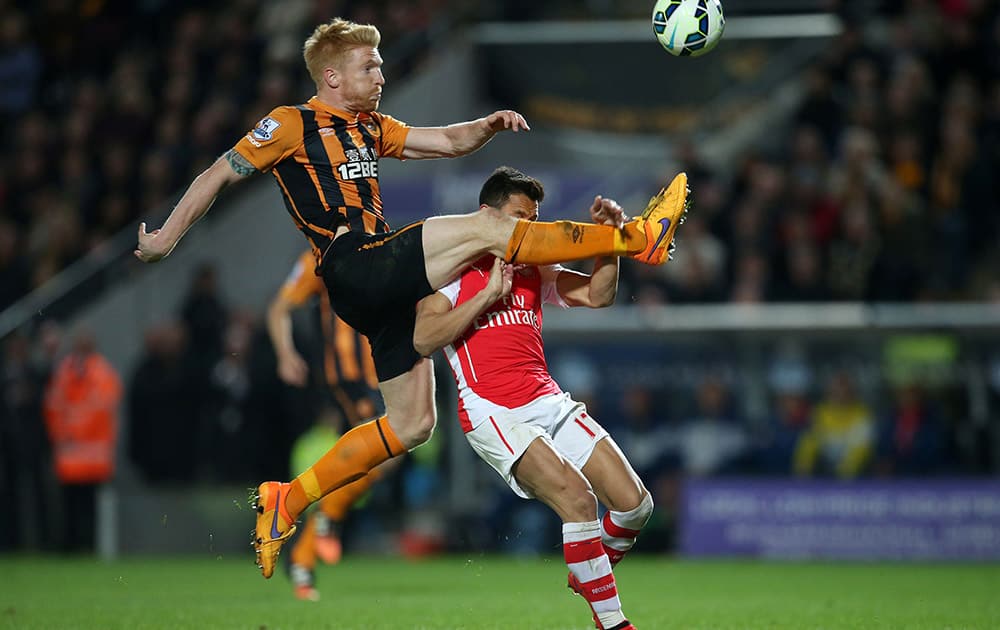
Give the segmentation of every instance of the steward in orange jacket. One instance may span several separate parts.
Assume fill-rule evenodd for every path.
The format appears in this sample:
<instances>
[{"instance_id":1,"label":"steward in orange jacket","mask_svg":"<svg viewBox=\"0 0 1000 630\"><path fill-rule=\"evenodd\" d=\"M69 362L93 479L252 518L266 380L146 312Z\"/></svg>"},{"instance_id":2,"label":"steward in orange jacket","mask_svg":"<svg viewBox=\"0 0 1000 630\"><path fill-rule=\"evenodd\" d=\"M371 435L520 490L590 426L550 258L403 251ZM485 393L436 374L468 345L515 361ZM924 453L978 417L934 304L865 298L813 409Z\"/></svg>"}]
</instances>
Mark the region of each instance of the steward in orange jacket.
<instances>
[{"instance_id":1,"label":"steward in orange jacket","mask_svg":"<svg viewBox=\"0 0 1000 630\"><path fill-rule=\"evenodd\" d=\"M46 392L44 410L45 421L52 444L57 477L62 484L99 484L109 481L113 476L115 465L115 448L118 426L118 410L122 395L121 380L112 365L95 350L92 338L79 339L73 352L61 361L53 375Z\"/></svg>"}]
</instances>

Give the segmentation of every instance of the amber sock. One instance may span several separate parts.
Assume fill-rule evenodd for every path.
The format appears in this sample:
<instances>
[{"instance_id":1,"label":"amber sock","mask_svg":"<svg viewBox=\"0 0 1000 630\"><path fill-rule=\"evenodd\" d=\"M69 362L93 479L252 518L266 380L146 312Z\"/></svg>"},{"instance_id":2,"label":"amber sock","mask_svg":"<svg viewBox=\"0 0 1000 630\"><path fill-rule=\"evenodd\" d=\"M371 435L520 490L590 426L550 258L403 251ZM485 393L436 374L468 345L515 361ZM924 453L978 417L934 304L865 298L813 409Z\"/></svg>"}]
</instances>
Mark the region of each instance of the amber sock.
<instances>
[{"instance_id":1,"label":"amber sock","mask_svg":"<svg viewBox=\"0 0 1000 630\"><path fill-rule=\"evenodd\" d=\"M538 265L551 264L594 258L600 256L627 255L641 252L646 246L645 231L633 220L620 229L613 226L566 221L541 222L518 220L504 257L509 262Z\"/></svg>"},{"instance_id":2,"label":"amber sock","mask_svg":"<svg viewBox=\"0 0 1000 630\"><path fill-rule=\"evenodd\" d=\"M319 507L322 511L331 521L340 522L344 520L348 511L354 503L364 495L372 485L382 477L382 471L376 467L363 477L340 488L322 498Z\"/></svg>"},{"instance_id":3,"label":"amber sock","mask_svg":"<svg viewBox=\"0 0 1000 630\"><path fill-rule=\"evenodd\" d=\"M358 426L345 433L325 455L291 482L285 505L288 515L294 520L311 504L333 491L367 475L372 468L391 458L401 454L406 450L390 426L386 417L382 416L376 420Z\"/></svg>"},{"instance_id":4,"label":"amber sock","mask_svg":"<svg viewBox=\"0 0 1000 630\"><path fill-rule=\"evenodd\" d=\"M296 539L291 551L291 562L307 569L314 569L316 561L316 556L314 548L315 543L316 527L315 518L309 518Z\"/></svg>"}]
</instances>

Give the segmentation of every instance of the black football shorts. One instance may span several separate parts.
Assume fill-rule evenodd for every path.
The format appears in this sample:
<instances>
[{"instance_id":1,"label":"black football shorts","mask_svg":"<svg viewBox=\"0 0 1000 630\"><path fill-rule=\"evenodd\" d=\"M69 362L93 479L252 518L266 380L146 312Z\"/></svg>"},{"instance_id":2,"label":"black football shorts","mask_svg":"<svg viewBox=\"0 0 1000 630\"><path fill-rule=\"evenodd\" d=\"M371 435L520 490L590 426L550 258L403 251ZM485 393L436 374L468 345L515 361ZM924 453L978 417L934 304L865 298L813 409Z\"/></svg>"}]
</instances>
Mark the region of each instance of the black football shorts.
<instances>
[{"instance_id":1,"label":"black football shorts","mask_svg":"<svg viewBox=\"0 0 1000 630\"><path fill-rule=\"evenodd\" d=\"M354 231L343 234L332 243L324 258L321 272L335 312L350 326L368 337L379 381L384 381L409 371L421 357L413 346L417 302L434 292L427 280L422 243L423 222L417 222L386 233L370 234Z\"/></svg>"}]
</instances>

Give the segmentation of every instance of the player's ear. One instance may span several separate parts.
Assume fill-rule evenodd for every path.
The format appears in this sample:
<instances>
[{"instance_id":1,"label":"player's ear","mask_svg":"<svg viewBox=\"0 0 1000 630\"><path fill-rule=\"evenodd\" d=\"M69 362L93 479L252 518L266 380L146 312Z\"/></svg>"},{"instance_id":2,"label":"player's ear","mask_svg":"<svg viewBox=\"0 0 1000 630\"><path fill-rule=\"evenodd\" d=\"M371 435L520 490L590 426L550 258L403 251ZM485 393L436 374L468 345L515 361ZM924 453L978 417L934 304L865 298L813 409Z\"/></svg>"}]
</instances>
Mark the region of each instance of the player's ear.
<instances>
[{"instance_id":1,"label":"player's ear","mask_svg":"<svg viewBox=\"0 0 1000 630\"><path fill-rule=\"evenodd\" d=\"M340 79L339 75L335 69L331 67L327 67L329 68L324 69L324 78L328 86L332 88L338 88L340 84Z\"/></svg>"}]
</instances>

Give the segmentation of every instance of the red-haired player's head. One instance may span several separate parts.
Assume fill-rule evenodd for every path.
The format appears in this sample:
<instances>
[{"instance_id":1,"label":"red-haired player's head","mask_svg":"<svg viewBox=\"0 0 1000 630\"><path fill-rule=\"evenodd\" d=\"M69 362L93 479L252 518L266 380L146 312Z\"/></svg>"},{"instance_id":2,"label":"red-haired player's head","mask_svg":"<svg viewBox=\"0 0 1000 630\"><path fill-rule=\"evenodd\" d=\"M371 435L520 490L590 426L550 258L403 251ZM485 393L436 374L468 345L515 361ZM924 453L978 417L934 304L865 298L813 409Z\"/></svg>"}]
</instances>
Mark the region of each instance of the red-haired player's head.
<instances>
[{"instance_id":1,"label":"red-haired player's head","mask_svg":"<svg viewBox=\"0 0 1000 630\"><path fill-rule=\"evenodd\" d=\"M383 61L378 51L381 35L374 25L358 24L338 17L329 22L318 26L304 44L303 55L308 70L316 85L319 99L334 107L351 113L370 112L378 108L385 79L381 70Z\"/></svg>"}]
</instances>

